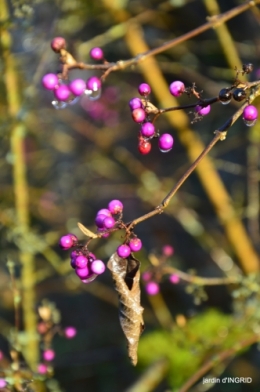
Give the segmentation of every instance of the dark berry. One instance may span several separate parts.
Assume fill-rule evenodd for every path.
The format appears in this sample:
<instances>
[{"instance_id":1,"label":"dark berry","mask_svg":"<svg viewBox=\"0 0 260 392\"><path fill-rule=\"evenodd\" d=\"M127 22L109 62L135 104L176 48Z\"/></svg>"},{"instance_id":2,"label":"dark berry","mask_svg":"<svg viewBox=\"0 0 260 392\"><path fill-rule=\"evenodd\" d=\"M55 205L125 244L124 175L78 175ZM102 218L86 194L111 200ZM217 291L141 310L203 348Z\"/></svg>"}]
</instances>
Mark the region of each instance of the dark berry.
<instances>
[{"instance_id":1,"label":"dark berry","mask_svg":"<svg viewBox=\"0 0 260 392\"><path fill-rule=\"evenodd\" d=\"M246 93L244 89L240 88L236 88L233 92L233 98L237 101L239 102L245 99L246 97Z\"/></svg>"},{"instance_id":2,"label":"dark berry","mask_svg":"<svg viewBox=\"0 0 260 392\"><path fill-rule=\"evenodd\" d=\"M219 95L219 100L224 104L228 104L230 102L232 95L230 89L226 88L224 88L220 90Z\"/></svg>"},{"instance_id":3,"label":"dark berry","mask_svg":"<svg viewBox=\"0 0 260 392\"><path fill-rule=\"evenodd\" d=\"M243 64L242 69L244 73L248 74L252 72L253 70L253 64L251 63L247 63L249 64Z\"/></svg>"}]
</instances>

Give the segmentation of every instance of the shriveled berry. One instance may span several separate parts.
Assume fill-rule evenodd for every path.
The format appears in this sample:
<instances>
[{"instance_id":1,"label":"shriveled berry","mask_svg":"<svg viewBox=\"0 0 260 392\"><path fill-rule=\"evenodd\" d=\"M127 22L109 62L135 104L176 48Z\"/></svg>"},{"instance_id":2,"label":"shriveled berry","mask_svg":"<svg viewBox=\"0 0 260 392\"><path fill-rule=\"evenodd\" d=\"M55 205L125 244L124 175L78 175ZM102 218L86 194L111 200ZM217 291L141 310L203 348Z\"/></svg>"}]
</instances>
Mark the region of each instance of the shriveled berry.
<instances>
[{"instance_id":1,"label":"shriveled berry","mask_svg":"<svg viewBox=\"0 0 260 392\"><path fill-rule=\"evenodd\" d=\"M78 238L73 234L68 234L66 235L61 237L59 243L60 247L64 250L67 250L74 246L75 246L78 241Z\"/></svg>"},{"instance_id":2,"label":"shriveled berry","mask_svg":"<svg viewBox=\"0 0 260 392\"><path fill-rule=\"evenodd\" d=\"M57 99L57 100L62 101L66 101L69 97L71 93L69 87L66 85L61 85L56 89L54 90L54 94Z\"/></svg>"},{"instance_id":3,"label":"shriveled berry","mask_svg":"<svg viewBox=\"0 0 260 392\"><path fill-rule=\"evenodd\" d=\"M54 350L50 349L48 349L44 351L43 354L43 359L46 361L51 361L55 358L55 354Z\"/></svg>"},{"instance_id":4,"label":"shriveled berry","mask_svg":"<svg viewBox=\"0 0 260 392\"><path fill-rule=\"evenodd\" d=\"M70 82L69 87L70 91L72 92L74 96L79 96L83 94L86 88L86 83L83 79L77 78L79 79L74 79L74 80Z\"/></svg>"},{"instance_id":5,"label":"shriveled berry","mask_svg":"<svg viewBox=\"0 0 260 392\"><path fill-rule=\"evenodd\" d=\"M64 333L66 337L66 338L70 339L75 337L77 333L77 331L75 327L71 326L68 327L67 326L64 330Z\"/></svg>"},{"instance_id":6,"label":"shriveled berry","mask_svg":"<svg viewBox=\"0 0 260 392\"><path fill-rule=\"evenodd\" d=\"M169 134L167 133L160 135L158 143L160 151L165 152L167 152L171 150L173 146L174 142L174 140L172 136Z\"/></svg>"},{"instance_id":7,"label":"shriveled berry","mask_svg":"<svg viewBox=\"0 0 260 392\"><path fill-rule=\"evenodd\" d=\"M181 95L182 95L185 90L185 86L183 82L181 81L175 81L171 83L169 87L170 92L173 96L178 97Z\"/></svg>"},{"instance_id":8,"label":"shriveled berry","mask_svg":"<svg viewBox=\"0 0 260 392\"><path fill-rule=\"evenodd\" d=\"M98 77L94 76L92 77L91 77L87 80L86 85L86 86L88 90L97 91L101 88L101 81Z\"/></svg>"},{"instance_id":9,"label":"shriveled berry","mask_svg":"<svg viewBox=\"0 0 260 392\"><path fill-rule=\"evenodd\" d=\"M151 89L150 85L146 83L142 83L141 85L140 83L138 90L140 94L140 95L145 96L149 95L151 93Z\"/></svg>"},{"instance_id":10,"label":"shriveled berry","mask_svg":"<svg viewBox=\"0 0 260 392\"><path fill-rule=\"evenodd\" d=\"M56 37L52 40L51 45L51 47L54 52L59 53L61 50L66 48L66 42L64 38L62 37Z\"/></svg>"},{"instance_id":11,"label":"shriveled berry","mask_svg":"<svg viewBox=\"0 0 260 392\"><path fill-rule=\"evenodd\" d=\"M75 258L75 262L76 268L86 268L88 264L88 260L84 255L80 255Z\"/></svg>"},{"instance_id":12,"label":"shriveled berry","mask_svg":"<svg viewBox=\"0 0 260 392\"><path fill-rule=\"evenodd\" d=\"M245 90L241 88L236 88L233 92L233 98L237 101L239 102L245 99L247 95Z\"/></svg>"},{"instance_id":13,"label":"shriveled berry","mask_svg":"<svg viewBox=\"0 0 260 392\"><path fill-rule=\"evenodd\" d=\"M146 284L145 289L147 293L147 294L152 296L158 294L158 293L160 289L158 283L151 281Z\"/></svg>"},{"instance_id":14,"label":"shriveled berry","mask_svg":"<svg viewBox=\"0 0 260 392\"><path fill-rule=\"evenodd\" d=\"M133 120L137 123L141 123L145 120L146 116L145 110L141 108L137 108L132 111L132 116Z\"/></svg>"},{"instance_id":15,"label":"shriveled berry","mask_svg":"<svg viewBox=\"0 0 260 392\"><path fill-rule=\"evenodd\" d=\"M124 244L120 245L117 249L117 252L118 256L122 258L126 258L130 255L131 251L130 247L128 245Z\"/></svg>"},{"instance_id":16,"label":"shriveled berry","mask_svg":"<svg viewBox=\"0 0 260 392\"><path fill-rule=\"evenodd\" d=\"M44 75L42 79L42 84L45 89L49 90L53 90L58 86L59 82L58 76L56 74L50 73L45 75Z\"/></svg>"},{"instance_id":17,"label":"shriveled berry","mask_svg":"<svg viewBox=\"0 0 260 392\"><path fill-rule=\"evenodd\" d=\"M123 210L123 205L121 201L116 199L115 199L111 201L110 201L108 205L108 208L112 215L113 214L118 214L122 212Z\"/></svg>"},{"instance_id":18,"label":"shriveled berry","mask_svg":"<svg viewBox=\"0 0 260 392\"><path fill-rule=\"evenodd\" d=\"M220 90L219 95L219 99L222 104L228 104L230 102L232 95L232 94L229 88L224 88Z\"/></svg>"},{"instance_id":19,"label":"shriveled berry","mask_svg":"<svg viewBox=\"0 0 260 392\"><path fill-rule=\"evenodd\" d=\"M207 115L210 111L211 110L211 106L209 105L205 106L205 107L198 105L195 107L195 111L200 115L203 116Z\"/></svg>"},{"instance_id":20,"label":"shriveled berry","mask_svg":"<svg viewBox=\"0 0 260 392\"><path fill-rule=\"evenodd\" d=\"M242 69L244 73L248 74L252 72L254 67L253 68L253 64L251 63L247 63L249 64L243 64Z\"/></svg>"},{"instance_id":21,"label":"shriveled berry","mask_svg":"<svg viewBox=\"0 0 260 392\"><path fill-rule=\"evenodd\" d=\"M129 106L132 111L135 109L142 108L142 103L140 98L132 98L129 102Z\"/></svg>"},{"instance_id":22,"label":"shriveled berry","mask_svg":"<svg viewBox=\"0 0 260 392\"><path fill-rule=\"evenodd\" d=\"M98 260L94 260L91 264L91 271L96 274L98 275L103 273L104 272L106 268L105 265L102 260L96 259Z\"/></svg>"},{"instance_id":23,"label":"shriveled berry","mask_svg":"<svg viewBox=\"0 0 260 392\"><path fill-rule=\"evenodd\" d=\"M138 151L143 155L144 155L148 154L151 150L151 143L148 141L143 139L139 139L138 147Z\"/></svg>"},{"instance_id":24,"label":"shriveled berry","mask_svg":"<svg viewBox=\"0 0 260 392\"><path fill-rule=\"evenodd\" d=\"M135 237L137 238L132 238L129 242L129 246L132 252L138 252L142 247L142 242L139 238Z\"/></svg>"},{"instance_id":25,"label":"shriveled berry","mask_svg":"<svg viewBox=\"0 0 260 392\"><path fill-rule=\"evenodd\" d=\"M102 49L98 47L95 47L90 50L90 57L95 60L102 60L104 56L103 54L103 50Z\"/></svg>"},{"instance_id":26,"label":"shriveled berry","mask_svg":"<svg viewBox=\"0 0 260 392\"><path fill-rule=\"evenodd\" d=\"M141 132L142 136L147 137L152 137L155 133L155 126L150 122L145 122L147 123L142 124L141 128Z\"/></svg>"}]
</instances>

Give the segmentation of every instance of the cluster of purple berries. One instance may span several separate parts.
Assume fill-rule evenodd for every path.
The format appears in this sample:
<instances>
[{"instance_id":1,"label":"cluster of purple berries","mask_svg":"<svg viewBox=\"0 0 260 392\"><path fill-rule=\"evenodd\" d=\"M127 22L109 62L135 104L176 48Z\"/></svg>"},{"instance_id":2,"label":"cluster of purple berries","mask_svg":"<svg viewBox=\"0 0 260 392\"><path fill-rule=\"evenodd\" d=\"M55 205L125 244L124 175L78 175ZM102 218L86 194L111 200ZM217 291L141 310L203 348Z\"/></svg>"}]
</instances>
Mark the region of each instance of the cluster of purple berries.
<instances>
[{"instance_id":1,"label":"cluster of purple berries","mask_svg":"<svg viewBox=\"0 0 260 392\"><path fill-rule=\"evenodd\" d=\"M132 117L133 121L141 125L139 136L138 150L142 155L148 154L151 150L151 144L150 140L154 138L154 137L158 137L158 144L160 151L165 152L169 152L172 148L174 143L174 139L171 135L167 133L159 135L155 128L154 124L150 121L149 114L146 113L147 99L148 96L151 92L151 88L148 83L143 83L139 85L138 92L144 98L142 99L136 97L132 98L129 102L129 106L132 113Z\"/></svg>"},{"instance_id":2,"label":"cluster of purple berries","mask_svg":"<svg viewBox=\"0 0 260 392\"><path fill-rule=\"evenodd\" d=\"M96 256L81 246L79 246L77 237L73 234L68 234L61 237L59 243L60 247L64 250L72 249L70 248L75 247L77 248L71 252L71 266L75 271L76 275L80 278L83 283L88 283L93 281L98 275L102 274L105 270L105 265L102 260L96 259Z\"/></svg>"},{"instance_id":3,"label":"cluster of purple berries","mask_svg":"<svg viewBox=\"0 0 260 392\"><path fill-rule=\"evenodd\" d=\"M108 205L108 208L104 208L98 211L95 218L95 223L97 227L97 231L102 234L103 232L102 237L108 237L110 233L106 230L112 229L116 224L118 220L122 218L123 206L122 202L119 200L115 199L111 201L110 201ZM115 219L116 217L117 215L117 219Z\"/></svg>"},{"instance_id":4,"label":"cluster of purple berries","mask_svg":"<svg viewBox=\"0 0 260 392\"><path fill-rule=\"evenodd\" d=\"M126 243L121 245L117 248L117 252L118 256L122 258L126 258L130 256L131 252L137 252L141 250L142 246L142 242L139 238L135 237L133 237Z\"/></svg>"},{"instance_id":5,"label":"cluster of purple berries","mask_svg":"<svg viewBox=\"0 0 260 392\"><path fill-rule=\"evenodd\" d=\"M80 78L75 79L71 81L67 84L64 83L64 80L60 79L57 74L49 73L44 75L42 79L42 84L45 89L53 91L55 99L51 102L56 109L61 109L65 108L69 104L74 104L79 98L82 94L86 94L90 100L95 100L99 98L101 94L101 81L98 77L94 76L90 77L86 81ZM66 47L66 42L64 38L60 37L55 37L51 43L51 47L55 53L60 53L62 57ZM97 47L91 48L90 54L91 58L95 60L103 60L104 57L102 49Z\"/></svg>"}]
</instances>

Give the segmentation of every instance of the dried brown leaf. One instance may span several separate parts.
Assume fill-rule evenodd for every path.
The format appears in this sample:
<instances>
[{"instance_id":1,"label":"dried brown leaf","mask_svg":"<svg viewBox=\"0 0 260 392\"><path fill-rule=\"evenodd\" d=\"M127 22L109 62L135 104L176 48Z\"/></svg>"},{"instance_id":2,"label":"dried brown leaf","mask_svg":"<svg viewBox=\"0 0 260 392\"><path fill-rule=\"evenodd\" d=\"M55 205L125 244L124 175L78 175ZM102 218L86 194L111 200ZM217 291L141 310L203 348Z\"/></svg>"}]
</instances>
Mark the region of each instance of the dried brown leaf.
<instances>
[{"instance_id":1,"label":"dried brown leaf","mask_svg":"<svg viewBox=\"0 0 260 392\"><path fill-rule=\"evenodd\" d=\"M84 234L89 237L92 238L96 238L99 236L88 229L82 224L79 222L77 223L79 228L83 233Z\"/></svg>"},{"instance_id":2,"label":"dried brown leaf","mask_svg":"<svg viewBox=\"0 0 260 392\"><path fill-rule=\"evenodd\" d=\"M121 259L115 252L109 260L107 266L111 271L114 282L115 288L118 293L119 301L119 318L122 329L128 341L128 354L133 365L137 365L137 350L140 336L144 328L144 324L142 314L144 309L140 304L140 262L131 255L126 259Z\"/></svg>"},{"instance_id":3,"label":"dried brown leaf","mask_svg":"<svg viewBox=\"0 0 260 392\"><path fill-rule=\"evenodd\" d=\"M159 109L154 105L150 102L144 99L141 99L142 104L144 109L147 114L151 114L151 113L155 114L159 113Z\"/></svg>"}]
</instances>

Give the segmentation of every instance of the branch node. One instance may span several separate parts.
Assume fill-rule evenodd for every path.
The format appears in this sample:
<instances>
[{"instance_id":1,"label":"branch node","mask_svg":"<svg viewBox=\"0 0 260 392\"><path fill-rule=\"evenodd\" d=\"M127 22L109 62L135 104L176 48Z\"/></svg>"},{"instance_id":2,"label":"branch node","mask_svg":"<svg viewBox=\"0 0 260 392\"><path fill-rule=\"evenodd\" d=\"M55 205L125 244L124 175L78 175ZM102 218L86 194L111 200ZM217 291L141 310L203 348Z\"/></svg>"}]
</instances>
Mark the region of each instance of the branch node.
<instances>
[{"instance_id":1,"label":"branch node","mask_svg":"<svg viewBox=\"0 0 260 392\"><path fill-rule=\"evenodd\" d=\"M219 140L221 141L225 140L227 135L227 131L222 131L222 132L218 130L217 129L214 133L214 134L219 135L220 135L220 136Z\"/></svg>"}]
</instances>

